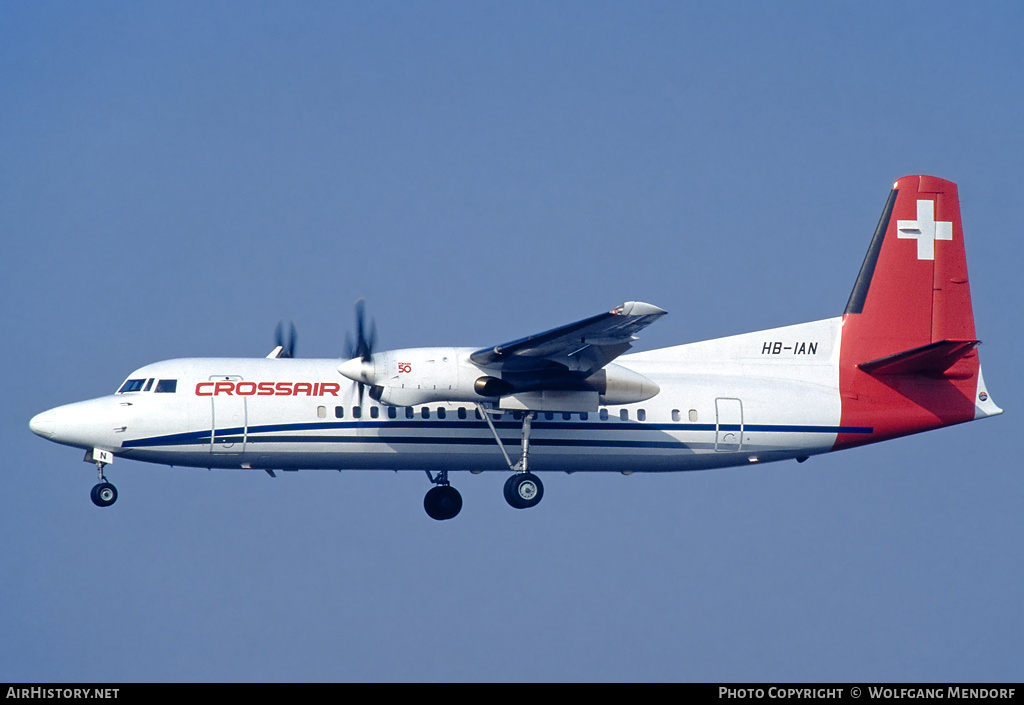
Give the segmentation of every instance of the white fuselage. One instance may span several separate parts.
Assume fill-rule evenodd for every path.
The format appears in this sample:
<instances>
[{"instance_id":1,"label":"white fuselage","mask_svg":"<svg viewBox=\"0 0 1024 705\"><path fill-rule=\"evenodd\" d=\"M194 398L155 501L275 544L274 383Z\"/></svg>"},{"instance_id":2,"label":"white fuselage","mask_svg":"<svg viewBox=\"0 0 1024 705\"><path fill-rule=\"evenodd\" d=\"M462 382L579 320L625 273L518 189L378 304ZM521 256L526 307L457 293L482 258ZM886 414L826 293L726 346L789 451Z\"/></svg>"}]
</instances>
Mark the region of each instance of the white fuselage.
<instances>
[{"instance_id":1,"label":"white fuselage","mask_svg":"<svg viewBox=\"0 0 1024 705\"><path fill-rule=\"evenodd\" d=\"M339 373L337 359L195 358L165 361L145 366L129 376L141 388L53 409L33 419L33 430L55 441L88 449L106 449L121 457L176 466L266 469L509 470L490 430L472 401L442 402L401 407L381 404L364 395L360 406L356 384ZM529 465L534 471L683 471L804 457L832 450L838 432L857 433L858 429L841 428L838 359L841 317L749 334L621 356L615 363L656 383L661 392L640 403L600 406L591 411L538 411L531 427ZM510 456L519 452L523 413L507 411L491 417ZM451 348L453 356L465 355L467 350Z\"/></svg>"}]
</instances>

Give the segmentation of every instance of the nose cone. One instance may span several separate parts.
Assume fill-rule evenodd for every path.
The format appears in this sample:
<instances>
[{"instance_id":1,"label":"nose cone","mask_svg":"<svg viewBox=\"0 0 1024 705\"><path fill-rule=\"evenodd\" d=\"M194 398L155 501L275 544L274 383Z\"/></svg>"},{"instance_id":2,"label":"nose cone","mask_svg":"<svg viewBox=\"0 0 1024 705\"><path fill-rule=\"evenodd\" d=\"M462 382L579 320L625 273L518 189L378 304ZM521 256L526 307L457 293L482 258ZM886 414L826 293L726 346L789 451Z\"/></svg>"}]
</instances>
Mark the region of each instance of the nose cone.
<instances>
[{"instance_id":1,"label":"nose cone","mask_svg":"<svg viewBox=\"0 0 1024 705\"><path fill-rule=\"evenodd\" d=\"M34 416L29 423L30 428L35 434L48 439L52 439L56 432L56 415L53 409Z\"/></svg>"},{"instance_id":2,"label":"nose cone","mask_svg":"<svg viewBox=\"0 0 1024 705\"><path fill-rule=\"evenodd\" d=\"M67 405L54 408L37 415L30 420L29 427L36 434L53 442L83 448L115 448L120 446L121 437L119 433L125 430L124 409L112 396Z\"/></svg>"}]
</instances>

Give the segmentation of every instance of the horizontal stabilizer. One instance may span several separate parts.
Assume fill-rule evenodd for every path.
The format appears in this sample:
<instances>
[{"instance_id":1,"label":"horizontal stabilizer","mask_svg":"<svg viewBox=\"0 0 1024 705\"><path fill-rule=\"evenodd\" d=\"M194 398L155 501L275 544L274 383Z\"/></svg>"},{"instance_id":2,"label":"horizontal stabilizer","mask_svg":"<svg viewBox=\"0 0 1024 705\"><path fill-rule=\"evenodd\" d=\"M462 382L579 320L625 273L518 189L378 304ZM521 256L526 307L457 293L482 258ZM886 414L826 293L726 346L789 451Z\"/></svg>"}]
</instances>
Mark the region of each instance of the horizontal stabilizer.
<instances>
[{"instance_id":1,"label":"horizontal stabilizer","mask_svg":"<svg viewBox=\"0 0 1024 705\"><path fill-rule=\"evenodd\" d=\"M873 375L930 373L941 374L974 349L981 342L977 340L942 340L857 365L861 370Z\"/></svg>"}]
</instances>

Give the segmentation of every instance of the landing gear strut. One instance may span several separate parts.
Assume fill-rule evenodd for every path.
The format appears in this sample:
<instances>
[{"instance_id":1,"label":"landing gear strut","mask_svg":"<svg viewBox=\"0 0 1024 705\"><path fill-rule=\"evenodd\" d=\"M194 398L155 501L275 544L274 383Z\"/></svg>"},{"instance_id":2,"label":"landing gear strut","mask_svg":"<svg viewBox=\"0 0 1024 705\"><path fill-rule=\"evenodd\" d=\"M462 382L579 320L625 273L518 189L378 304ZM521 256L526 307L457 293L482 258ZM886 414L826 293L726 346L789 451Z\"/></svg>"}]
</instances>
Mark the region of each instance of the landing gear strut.
<instances>
[{"instance_id":1,"label":"landing gear strut","mask_svg":"<svg viewBox=\"0 0 1024 705\"><path fill-rule=\"evenodd\" d=\"M427 492L424 501L424 507L427 514L435 520L446 520L454 518L461 510L463 502L461 495L456 489L450 486L447 476L447 471L438 471L436 478L427 471L427 476L435 486Z\"/></svg>"},{"instance_id":2,"label":"landing gear strut","mask_svg":"<svg viewBox=\"0 0 1024 705\"><path fill-rule=\"evenodd\" d=\"M517 509L524 509L536 506L543 497L543 485L538 477L528 471L529 439L532 421L535 416L535 412L527 411L524 416L521 434L521 456L518 462L513 463L504 446L485 407L478 403L477 407L480 413L486 421L507 463L514 474L508 478L504 486L504 497L509 505Z\"/></svg>"}]
</instances>

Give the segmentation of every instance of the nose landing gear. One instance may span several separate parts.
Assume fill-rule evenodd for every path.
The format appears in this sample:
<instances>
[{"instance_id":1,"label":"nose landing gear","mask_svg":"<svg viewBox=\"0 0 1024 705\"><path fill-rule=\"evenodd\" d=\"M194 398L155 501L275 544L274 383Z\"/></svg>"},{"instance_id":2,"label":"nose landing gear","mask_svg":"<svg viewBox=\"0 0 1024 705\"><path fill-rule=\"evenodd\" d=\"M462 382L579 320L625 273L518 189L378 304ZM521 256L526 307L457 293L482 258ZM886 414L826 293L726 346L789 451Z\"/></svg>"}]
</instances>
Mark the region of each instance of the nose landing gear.
<instances>
[{"instance_id":1,"label":"nose landing gear","mask_svg":"<svg viewBox=\"0 0 1024 705\"><path fill-rule=\"evenodd\" d=\"M94 449L86 453L85 462L94 462L97 468L99 483L92 488L90 497L93 503L99 507L106 507L111 505L116 501L118 494L115 486L105 479L103 469L105 465L110 464L113 460L113 454L109 451Z\"/></svg>"}]
</instances>

